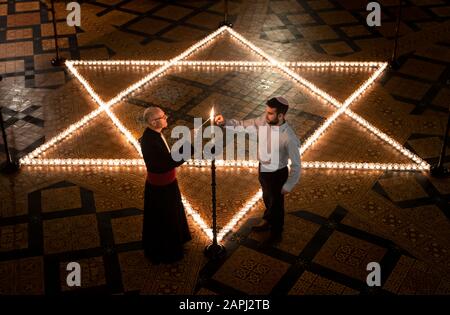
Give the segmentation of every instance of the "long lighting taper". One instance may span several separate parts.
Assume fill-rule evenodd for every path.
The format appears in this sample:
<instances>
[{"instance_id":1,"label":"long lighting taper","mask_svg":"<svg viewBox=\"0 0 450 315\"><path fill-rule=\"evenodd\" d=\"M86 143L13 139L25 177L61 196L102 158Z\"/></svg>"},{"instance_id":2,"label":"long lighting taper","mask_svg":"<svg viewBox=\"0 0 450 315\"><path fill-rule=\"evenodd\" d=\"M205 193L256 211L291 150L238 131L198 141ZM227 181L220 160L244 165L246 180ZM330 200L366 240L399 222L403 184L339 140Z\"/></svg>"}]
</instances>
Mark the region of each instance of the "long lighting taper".
<instances>
[{"instance_id":1,"label":"long lighting taper","mask_svg":"<svg viewBox=\"0 0 450 315\"><path fill-rule=\"evenodd\" d=\"M225 247L218 243L217 234L217 220L216 197L216 177L215 154L214 123L215 114L213 106L210 113L211 137L211 141L213 145L211 151L212 155L211 160L211 177L212 199L212 243L205 247L204 253L208 258L213 259L218 259L224 256L226 252Z\"/></svg>"},{"instance_id":2,"label":"long lighting taper","mask_svg":"<svg viewBox=\"0 0 450 315\"><path fill-rule=\"evenodd\" d=\"M214 107L211 108L213 109L211 109L209 117L211 129L211 135L214 136L214 124L215 114ZM214 137L212 137L212 141L214 142Z\"/></svg>"}]
</instances>

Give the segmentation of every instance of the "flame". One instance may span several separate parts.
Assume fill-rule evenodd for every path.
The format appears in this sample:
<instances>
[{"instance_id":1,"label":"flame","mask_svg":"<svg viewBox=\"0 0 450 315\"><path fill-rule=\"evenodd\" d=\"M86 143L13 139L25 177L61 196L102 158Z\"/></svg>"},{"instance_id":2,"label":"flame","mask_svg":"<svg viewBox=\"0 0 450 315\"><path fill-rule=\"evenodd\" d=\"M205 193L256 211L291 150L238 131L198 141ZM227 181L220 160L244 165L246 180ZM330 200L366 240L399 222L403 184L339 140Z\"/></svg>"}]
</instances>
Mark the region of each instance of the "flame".
<instances>
[{"instance_id":1,"label":"flame","mask_svg":"<svg viewBox=\"0 0 450 315\"><path fill-rule=\"evenodd\" d=\"M214 108L213 106L210 112L210 118L211 122L214 122L215 112L214 113Z\"/></svg>"}]
</instances>

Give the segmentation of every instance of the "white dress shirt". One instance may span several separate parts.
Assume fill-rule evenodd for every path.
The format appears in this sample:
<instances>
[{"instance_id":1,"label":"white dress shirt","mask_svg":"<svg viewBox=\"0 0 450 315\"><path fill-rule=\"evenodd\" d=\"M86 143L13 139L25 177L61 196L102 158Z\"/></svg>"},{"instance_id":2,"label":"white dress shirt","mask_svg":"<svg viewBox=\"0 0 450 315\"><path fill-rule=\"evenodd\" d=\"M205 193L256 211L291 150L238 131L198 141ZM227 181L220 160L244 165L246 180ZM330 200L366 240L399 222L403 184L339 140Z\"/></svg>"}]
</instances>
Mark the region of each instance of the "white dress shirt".
<instances>
[{"instance_id":1,"label":"white dress shirt","mask_svg":"<svg viewBox=\"0 0 450 315\"><path fill-rule=\"evenodd\" d=\"M265 126L269 126L272 132L279 132L279 157L278 166L276 169L264 170L264 163L258 155L261 165L261 170L268 172L273 172L288 166L288 161L290 158L291 162L289 176L287 180L283 186L283 190L290 192L300 179L300 173L301 165L299 149L300 145L300 142L294 131L286 121L280 126L274 126L267 124L265 114L255 119L241 120L229 119L225 120L225 127L230 126L240 126L245 128L252 126L256 127ZM270 152L270 137L268 137L267 146L267 152Z\"/></svg>"},{"instance_id":2,"label":"white dress shirt","mask_svg":"<svg viewBox=\"0 0 450 315\"><path fill-rule=\"evenodd\" d=\"M171 152L170 148L163 134L161 133L160 132L161 137L167 148L169 152Z\"/></svg>"}]
</instances>

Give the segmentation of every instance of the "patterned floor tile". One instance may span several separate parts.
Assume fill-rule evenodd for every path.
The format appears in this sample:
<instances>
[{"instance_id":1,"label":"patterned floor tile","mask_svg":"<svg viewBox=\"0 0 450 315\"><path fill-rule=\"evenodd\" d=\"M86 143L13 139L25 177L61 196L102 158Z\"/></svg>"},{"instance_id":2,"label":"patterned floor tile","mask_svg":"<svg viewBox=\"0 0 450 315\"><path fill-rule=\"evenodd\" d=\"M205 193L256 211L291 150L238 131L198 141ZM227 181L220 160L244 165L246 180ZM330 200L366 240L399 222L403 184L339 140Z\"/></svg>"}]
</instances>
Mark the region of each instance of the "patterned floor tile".
<instances>
[{"instance_id":1,"label":"patterned floor tile","mask_svg":"<svg viewBox=\"0 0 450 315\"><path fill-rule=\"evenodd\" d=\"M32 56L33 54L33 44L30 40L25 42L10 43L6 43L0 44L0 58L8 58L15 57Z\"/></svg>"},{"instance_id":2,"label":"patterned floor tile","mask_svg":"<svg viewBox=\"0 0 450 315\"><path fill-rule=\"evenodd\" d=\"M241 291L250 294L269 294L275 284L287 270L289 265L283 262L259 253L251 249L240 246L217 272L212 278Z\"/></svg>"},{"instance_id":3,"label":"patterned floor tile","mask_svg":"<svg viewBox=\"0 0 450 315\"><path fill-rule=\"evenodd\" d=\"M185 8L177 6L169 5L160 10L156 11L155 15L158 16L170 19L177 20L181 19L187 15L192 12L192 10Z\"/></svg>"},{"instance_id":4,"label":"patterned floor tile","mask_svg":"<svg viewBox=\"0 0 450 315\"><path fill-rule=\"evenodd\" d=\"M157 34L157 33L170 25L170 23L166 21L159 20L152 18L144 18L135 23L130 25L127 29L139 31L144 30L146 34L148 34L152 35Z\"/></svg>"},{"instance_id":5,"label":"patterned floor tile","mask_svg":"<svg viewBox=\"0 0 450 315\"><path fill-rule=\"evenodd\" d=\"M287 17L292 24L297 25L305 24L309 23L313 23L316 21L308 14L304 13L302 14L293 14L287 15Z\"/></svg>"},{"instance_id":6,"label":"patterned floor tile","mask_svg":"<svg viewBox=\"0 0 450 315\"><path fill-rule=\"evenodd\" d=\"M275 247L285 252L287 252L295 256L299 255L300 253L312 238L319 228L320 226L297 217L290 215L285 217L285 225L283 235L281 242L275 244ZM264 241L268 237L267 233L260 233L252 232L248 237L260 242Z\"/></svg>"},{"instance_id":7,"label":"patterned floor tile","mask_svg":"<svg viewBox=\"0 0 450 315\"><path fill-rule=\"evenodd\" d=\"M428 231L432 231L441 236L444 240L448 240L450 237L450 233L449 224L448 220L442 212L437 206L433 205L427 205L411 208L407 208L402 210L407 215L411 218L413 222L420 222L422 226L427 227Z\"/></svg>"},{"instance_id":8,"label":"patterned floor tile","mask_svg":"<svg viewBox=\"0 0 450 315\"><path fill-rule=\"evenodd\" d=\"M154 1L136 0L138 1L134 1L127 3L123 4L119 7L142 13L146 12L157 6L159 4L158 3Z\"/></svg>"},{"instance_id":9,"label":"patterned floor tile","mask_svg":"<svg viewBox=\"0 0 450 315\"><path fill-rule=\"evenodd\" d=\"M45 253L54 253L65 252L83 249L94 248L100 246L100 240L95 215L82 215L80 216L63 218L59 219L46 220L43 225L44 235L44 243Z\"/></svg>"},{"instance_id":10,"label":"patterned floor tile","mask_svg":"<svg viewBox=\"0 0 450 315\"><path fill-rule=\"evenodd\" d=\"M51 87L58 86L64 83L65 81L65 76L63 72L53 72L55 73L37 74L35 76L35 86L43 88L44 87Z\"/></svg>"},{"instance_id":11,"label":"patterned floor tile","mask_svg":"<svg viewBox=\"0 0 450 315\"><path fill-rule=\"evenodd\" d=\"M435 45L431 45L425 49L422 49L417 53L419 56L428 57L432 59L441 60L439 61L449 62L450 58L448 54L449 50L449 48L444 46Z\"/></svg>"},{"instance_id":12,"label":"patterned floor tile","mask_svg":"<svg viewBox=\"0 0 450 315\"><path fill-rule=\"evenodd\" d=\"M290 216L286 216L285 229L286 231L283 235L282 241L275 246L279 249L297 256L301 251L308 243L319 228L319 226L296 217Z\"/></svg>"},{"instance_id":13,"label":"patterned floor tile","mask_svg":"<svg viewBox=\"0 0 450 315\"><path fill-rule=\"evenodd\" d=\"M402 78L395 77L390 80L385 86L392 94L416 100L420 100L425 94L428 90L430 86L429 84L420 83L413 80Z\"/></svg>"},{"instance_id":14,"label":"patterned floor tile","mask_svg":"<svg viewBox=\"0 0 450 315\"><path fill-rule=\"evenodd\" d=\"M0 252L12 251L13 250L23 249L28 247L28 224L17 224L19 225L3 226L0 227Z\"/></svg>"},{"instance_id":15,"label":"patterned floor tile","mask_svg":"<svg viewBox=\"0 0 450 315\"><path fill-rule=\"evenodd\" d=\"M449 194L450 192L450 184L448 180L444 179L429 177L430 180L434 187L442 194Z\"/></svg>"},{"instance_id":16,"label":"patterned floor tile","mask_svg":"<svg viewBox=\"0 0 450 315\"><path fill-rule=\"evenodd\" d=\"M177 263L164 265L153 265L148 271L145 278L145 282L141 293L154 295L169 294L193 294L198 275L200 268L204 266L206 259L203 254L203 250L206 244L197 245L190 241L185 247L185 254L183 259Z\"/></svg>"},{"instance_id":17,"label":"patterned floor tile","mask_svg":"<svg viewBox=\"0 0 450 315\"><path fill-rule=\"evenodd\" d=\"M112 219L112 225L114 236L115 243L119 244L131 242L141 241L142 237L142 222L143 216L131 216L127 217Z\"/></svg>"},{"instance_id":18,"label":"patterned floor tile","mask_svg":"<svg viewBox=\"0 0 450 315\"><path fill-rule=\"evenodd\" d=\"M428 196L426 192L423 189L412 176L405 175L407 176L395 176L391 178L387 179L381 179L379 182L390 198L394 201L398 201L415 199Z\"/></svg>"},{"instance_id":19,"label":"patterned floor tile","mask_svg":"<svg viewBox=\"0 0 450 315\"><path fill-rule=\"evenodd\" d=\"M441 294L445 294L444 287L448 287L449 281L447 278L442 278L429 266L415 259L404 256L402 256L393 271L391 275L383 286L383 288L395 294L408 295L418 295Z\"/></svg>"},{"instance_id":20,"label":"patterned floor tile","mask_svg":"<svg viewBox=\"0 0 450 315\"><path fill-rule=\"evenodd\" d=\"M342 41L342 42L333 43L327 44L321 44L320 46L323 48L325 52L331 55L343 55L351 53L354 51L349 45Z\"/></svg>"},{"instance_id":21,"label":"patterned floor tile","mask_svg":"<svg viewBox=\"0 0 450 315\"><path fill-rule=\"evenodd\" d=\"M18 3L15 4L15 8L16 12L22 12L39 10L39 2L35 1L37 2Z\"/></svg>"},{"instance_id":22,"label":"patterned floor tile","mask_svg":"<svg viewBox=\"0 0 450 315\"><path fill-rule=\"evenodd\" d=\"M433 101L433 104L445 108L446 106L445 100L448 99L448 98L450 94L450 89L446 88L444 88L440 90L436 96Z\"/></svg>"},{"instance_id":23,"label":"patterned floor tile","mask_svg":"<svg viewBox=\"0 0 450 315\"><path fill-rule=\"evenodd\" d=\"M119 253L119 260L121 268L122 275L122 279L124 286L125 292L137 290L141 290L144 285L145 279L143 276L151 267L151 262L145 258L143 251L127 251L129 252Z\"/></svg>"},{"instance_id":24,"label":"patterned floor tile","mask_svg":"<svg viewBox=\"0 0 450 315\"><path fill-rule=\"evenodd\" d=\"M351 14L346 11L335 11L331 12L328 12L318 13L321 19L325 21L326 24L331 25L349 23L355 22L357 21Z\"/></svg>"},{"instance_id":25,"label":"patterned floor tile","mask_svg":"<svg viewBox=\"0 0 450 315\"><path fill-rule=\"evenodd\" d=\"M418 60L410 59L404 64L400 70L400 72L413 76L429 80L437 80L445 69L444 65L439 65L428 62Z\"/></svg>"},{"instance_id":26,"label":"patterned floor tile","mask_svg":"<svg viewBox=\"0 0 450 315\"><path fill-rule=\"evenodd\" d=\"M8 27L14 27L27 26L37 24L41 23L40 22L40 16L39 12L35 12L37 13L24 13L18 14L8 15L7 24Z\"/></svg>"},{"instance_id":27,"label":"patterned floor tile","mask_svg":"<svg viewBox=\"0 0 450 315\"><path fill-rule=\"evenodd\" d=\"M68 187L56 188L44 190L41 192L42 204L42 212L49 212L61 210L81 208L82 207L81 200L80 191L79 187L75 186Z\"/></svg>"},{"instance_id":28,"label":"patterned floor tile","mask_svg":"<svg viewBox=\"0 0 450 315\"><path fill-rule=\"evenodd\" d=\"M345 26L340 28L347 36L351 37L355 37L369 35L370 33L367 28L363 25L357 25L353 26Z\"/></svg>"},{"instance_id":29,"label":"patterned floor tile","mask_svg":"<svg viewBox=\"0 0 450 315\"><path fill-rule=\"evenodd\" d=\"M362 281L366 281L367 274L366 267L369 262L380 262L386 252L386 249L380 247L364 241L351 237L339 232L335 231L315 257L313 261L326 267L340 272L354 278Z\"/></svg>"},{"instance_id":30,"label":"patterned floor tile","mask_svg":"<svg viewBox=\"0 0 450 315\"><path fill-rule=\"evenodd\" d=\"M10 261L4 261L0 262L0 291L2 295L42 295L44 292L44 280L43 276L44 272L43 260L42 257L31 257Z\"/></svg>"},{"instance_id":31,"label":"patterned floor tile","mask_svg":"<svg viewBox=\"0 0 450 315\"><path fill-rule=\"evenodd\" d=\"M327 0L316 0L314 1L307 1L309 7L315 10L328 9L335 8L335 5L329 1Z\"/></svg>"},{"instance_id":32,"label":"patterned floor tile","mask_svg":"<svg viewBox=\"0 0 450 315\"><path fill-rule=\"evenodd\" d=\"M289 292L290 295L355 295L359 293L358 291L352 289L345 286L322 277L309 272L304 272Z\"/></svg>"},{"instance_id":33,"label":"patterned floor tile","mask_svg":"<svg viewBox=\"0 0 450 315\"><path fill-rule=\"evenodd\" d=\"M408 142L417 154L419 154L423 159L439 157L442 145L442 141L437 137L428 137L426 138L419 139L413 140L409 140Z\"/></svg>"},{"instance_id":34,"label":"patterned floor tile","mask_svg":"<svg viewBox=\"0 0 450 315\"><path fill-rule=\"evenodd\" d=\"M122 199L114 198L115 197L108 194L94 193L94 197L96 209L97 212L106 212L118 210L126 208L132 208L134 207L143 208L143 202L137 203L132 200L126 198ZM143 191L141 196L143 201Z\"/></svg>"},{"instance_id":35,"label":"patterned floor tile","mask_svg":"<svg viewBox=\"0 0 450 315\"><path fill-rule=\"evenodd\" d=\"M1 4L0 7L0 16L6 16L7 14L7 5L5 4Z\"/></svg>"},{"instance_id":36,"label":"patterned floor tile","mask_svg":"<svg viewBox=\"0 0 450 315\"><path fill-rule=\"evenodd\" d=\"M19 216L27 214L28 209L27 202L25 197L20 198L20 196L16 196L14 189L6 188L5 186L4 194L11 194L14 196L1 196L0 207L0 218L4 218L13 217Z\"/></svg>"},{"instance_id":37,"label":"patterned floor tile","mask_svg":"<svg viewBox=\"0 0 450 315\"><path fill-rule=\"evenodd\" d=\"M374 73L374 70L365 68L359 69L351 69L315 68L293 67L291 69L332 96L343 102L366 80Z\"/></svg>"},{"instance_id":38,"label":"patterned floor tile","mask_svg":"<svg viewBox=\"0 0 450 315\"><path fill-rule=\"evenodd\" d=\"M322 25L324 26L313 26L301 28L299 31L305 38L309 39L320 40L337 39L338 35L334 32L332 28L326 25Z\"/></svg>"},{"instance_id":39,"label":"patterned floor tile","mask_svg":"<svg viewBox=\"0 0 450 315\"><path fill-rule=\"evenodd\" d=\"M269 6L272 11L276 13L297 12L302 12L303 8L300 4L295 1L289 0L291 1L277 1L269 3Z\"/></svg>"}]
</instances>

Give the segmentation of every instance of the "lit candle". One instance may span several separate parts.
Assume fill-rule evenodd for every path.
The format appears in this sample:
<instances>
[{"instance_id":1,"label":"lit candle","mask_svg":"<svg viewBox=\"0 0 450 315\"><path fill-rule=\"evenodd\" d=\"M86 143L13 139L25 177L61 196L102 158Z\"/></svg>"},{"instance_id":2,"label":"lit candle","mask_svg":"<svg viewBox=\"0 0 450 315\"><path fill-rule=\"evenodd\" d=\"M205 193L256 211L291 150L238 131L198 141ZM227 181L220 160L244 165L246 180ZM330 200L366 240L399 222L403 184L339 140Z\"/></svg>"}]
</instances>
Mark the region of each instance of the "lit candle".
<instances>
[{"instance_id":1,"label":"lit candle","mask_svg":"<svg viewBox=\"0 0 450 315\"><path fill-rule=\"evenodd\" d=\"M211 137L213 145L215 143L214 134L214 119L215 115L214 108L213 106L210 112L210 116L209 121L210 119L211 133Z\"/></svg>"},{"instance_id":2,"label":"lit candle","mask_svg":"<svg viewBox=\"0 0 450 315\"><path fill-rule=\"evenodd\" d=\"M214 118L215 114L214 112L214 108L213 106L210 112L210 118L209 118L210 120L211 128L215 127L214 126ZM212 133L213 135L214 131L212 128Z\"/></svg>"}]
</instances>

